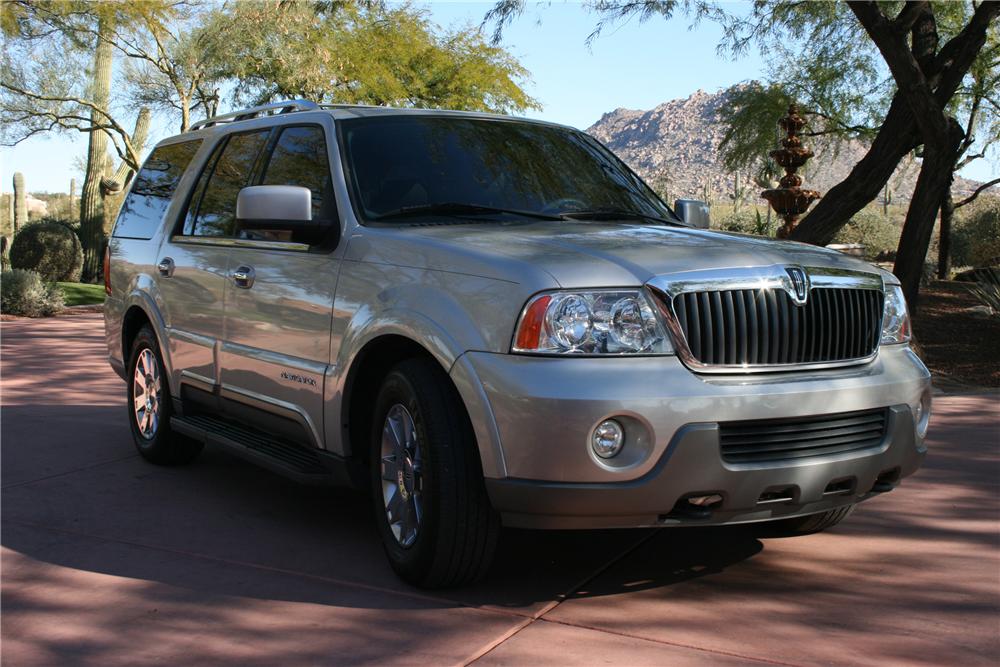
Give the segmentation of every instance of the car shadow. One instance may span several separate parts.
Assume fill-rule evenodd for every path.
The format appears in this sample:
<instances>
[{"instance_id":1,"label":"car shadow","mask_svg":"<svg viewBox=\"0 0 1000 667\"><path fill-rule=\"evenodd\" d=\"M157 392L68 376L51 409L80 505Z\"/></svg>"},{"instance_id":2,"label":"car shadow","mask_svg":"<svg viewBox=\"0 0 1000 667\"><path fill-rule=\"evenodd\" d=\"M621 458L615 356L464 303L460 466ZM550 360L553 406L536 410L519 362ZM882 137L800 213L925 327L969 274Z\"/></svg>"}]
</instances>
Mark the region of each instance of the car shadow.
<instances>
[{"instance_id":1,"label":"car shadow","mask_svg":"<svg viewBox=\"0 0 1000 667\"><path fill-rule=\"evenodd\" d=\"M646 543L657 529L578 531L539 531L504 529L489 577L480 584L456 590L420 591L401 582L388 567L374 526L372 502L365 494L351 490L301 486L210 447L194 464L162 469L135 457L122 408L114 406L35 405L2 407L3 511L2 546L36 560L65 567L207 591L227 596L276 598L295 601L344 604L343 586L393 593L401 596L370 596L373 605L404 605L430 597L442 604L500 608L527 615L567 594L596 596L664 586L715 573L753 557L763 549L762 543L745 529L680 529L667 552L617 589L586 588L586 582L612 562ZM254 580L254 570L262 579L304 577L310 585L273 587ZM220 568L243 569L245 577L219 576ZM354 595L356 605L369 603Z\"/></svg>"}]
</instances>

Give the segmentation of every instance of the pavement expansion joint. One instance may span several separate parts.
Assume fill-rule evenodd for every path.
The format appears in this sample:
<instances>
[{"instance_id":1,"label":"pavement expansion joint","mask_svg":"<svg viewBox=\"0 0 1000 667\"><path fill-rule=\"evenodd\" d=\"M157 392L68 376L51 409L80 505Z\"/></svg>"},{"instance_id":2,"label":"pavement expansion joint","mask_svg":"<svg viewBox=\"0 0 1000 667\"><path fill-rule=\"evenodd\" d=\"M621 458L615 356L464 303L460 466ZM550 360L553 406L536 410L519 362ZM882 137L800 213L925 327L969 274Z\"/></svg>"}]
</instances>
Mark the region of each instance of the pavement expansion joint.
<instances>
[{"instance_id":1,"label":"pavement expansion joint","mask_svg":"<svg viewBox=\"0 0 1000 667\"><path fill-rule=\"evenodd\" d=\"M2 486L0 490L6 490L26 486L40 482L65 476L80 472L86 471L138 457L138 454L129 454L131 455L103 461L65 471L44 476L39 478L17 482Z\"/></svg>"}]
</instances>

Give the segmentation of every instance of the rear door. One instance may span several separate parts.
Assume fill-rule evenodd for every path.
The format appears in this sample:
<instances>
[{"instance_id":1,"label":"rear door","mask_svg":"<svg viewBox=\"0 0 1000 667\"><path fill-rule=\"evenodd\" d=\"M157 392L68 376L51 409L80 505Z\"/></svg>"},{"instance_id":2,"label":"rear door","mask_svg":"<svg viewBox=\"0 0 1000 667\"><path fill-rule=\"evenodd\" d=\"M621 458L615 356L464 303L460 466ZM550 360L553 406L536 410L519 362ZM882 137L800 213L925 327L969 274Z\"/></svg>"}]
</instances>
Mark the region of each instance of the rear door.
<instances>
[{"instance_id":1,"label":"rear door","mask_svg":"<svg viewBox=\"0 0 1000 667\"><path fill-rule=\"evenodd\" d=\"M225 338L220 349L221 393L229 411L270 431L322 447L324 382L329 364L333 299L340 263L335 248L339 239L340 223L331 179L330 148L333 137L323 125L305 123L279 127L268 144L255 184L301 186L311 189L313 205L312 218L324 223L324 236L305 242L282 232L238 231L229 262L230 274L225 293Z\"/></svg>"},{"instance_id":2,"label":"rear door","mask_svg":"<svg viewBox=\"0 0 1000 667\"><path fill-rule=\"evenodd\" d=\"M270 129L230 135L220 141L205 165L188 203L186 212L177 229L161 246L158 261L158 285L163 298L174 372L173 386L181 388L181 395L186 399L215 404L214 391L218 383L218 347L223 337L225 288L228 280L231 242L235 235L235 207L237 194L251 179L258 160L270 134Z\"/></svg>"}]
</instances>

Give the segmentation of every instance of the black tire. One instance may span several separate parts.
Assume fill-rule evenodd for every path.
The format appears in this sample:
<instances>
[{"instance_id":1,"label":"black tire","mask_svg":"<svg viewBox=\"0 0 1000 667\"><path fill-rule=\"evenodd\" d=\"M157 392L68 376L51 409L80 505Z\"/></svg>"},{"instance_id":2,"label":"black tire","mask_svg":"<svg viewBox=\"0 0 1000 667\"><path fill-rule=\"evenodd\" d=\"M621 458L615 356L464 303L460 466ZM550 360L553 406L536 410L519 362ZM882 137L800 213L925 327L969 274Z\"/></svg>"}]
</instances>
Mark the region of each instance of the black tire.
<instances>
[{"instance_id":1,"label":"black tire","mask_svg":"<svg viewBox=\"0 0 1000 667\"><path fill-rule=\"evenodd\" d=\"M762 525L766 532L781 536L793 536L806 535L823 531L838 524L849 516L854 509L854 505L848 505L843 507L820 513L769 522Z\"/></svg>"},{"instance_id":2,"label":"black tire","mask_svg":"<svg viewBox=\"0 0 1000 667\"><path fill-rule=\"evenodd\" d=\"M492 561L500 528L499 517L490 504L484 484L480 459L472 427L461 400L446 374L433 360L416 358L404 361L393 368L384 379L376 400L370 440L370 478L377 525L391 566L402 579L413 585L426 588L443 588L465 585L484 578ZM383 495L382 436L387 417L397 405L408 411L420 450L419 495L422 511L413 542L405 546L394 533L387 515L387 502Z\"/></svg>"},{"instance_id":3,"label":"black tire","mask_svg":"<svg viewBox=\"0 0 1000 667\"><path fill-rule=\"evenodd\" d=\"M195 459L203 448L203 444L171 431L170 418L172 414L172 402L162 357L156 337L151 327L147 325L142 327L133 340L126 370L128 419L136 448L142 457L157 465L176 465L189 463ZM145 434L140 426L136 408L136 378L137 366L141 357L148 361L149 357L143 354L148 351L155 358L156 372L159 378L159 392L154 392L158 397L155 402L155 407L158 412L155 428L150 427Z\"/></svg>"}]
</instances>

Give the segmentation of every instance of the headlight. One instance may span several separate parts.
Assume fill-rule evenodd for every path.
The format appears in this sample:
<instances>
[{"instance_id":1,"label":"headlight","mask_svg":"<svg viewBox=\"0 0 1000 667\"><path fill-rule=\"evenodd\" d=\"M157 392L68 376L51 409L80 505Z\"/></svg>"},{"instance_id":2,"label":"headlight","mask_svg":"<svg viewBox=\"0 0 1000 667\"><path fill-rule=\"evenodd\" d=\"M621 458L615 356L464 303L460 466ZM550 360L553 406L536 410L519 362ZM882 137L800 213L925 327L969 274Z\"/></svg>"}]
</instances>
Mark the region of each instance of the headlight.
<instances>
[{"instance_id":1,"label":"headlight","mask_svg":"<svg viewBox=\"0 0 1000 667\"><path fill-rule=\"evenodd\" d=\"M672 354L673 350L667 337L665 328L650 303L644 290L604 290L548 292L534 296L524 308L516 328L512 351L520 353L549 354L617 355L632 354Z\"/></svg>"},{"instance_id":2,"label":"headlight","mask_svg":"<svg viewBox=\"0 0 1000 667\"><path fill-rule=\"evenodd\" d=\"M894 344L905 343L910 340L910 322L904 295L900 286L891 284L886 285L881 340L881 344Z\"/></svg>"}]
</instances>

